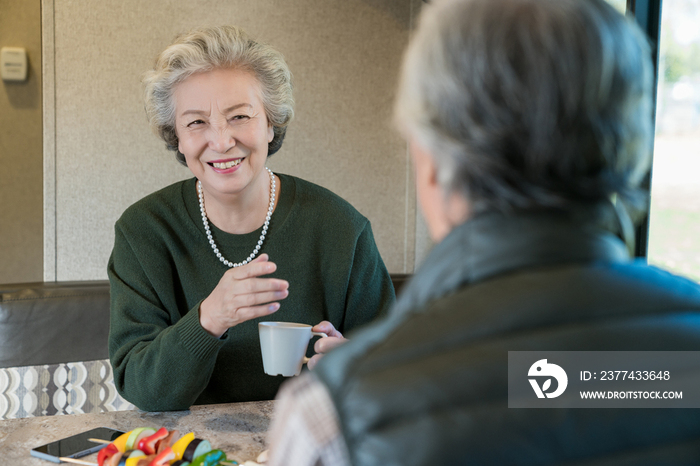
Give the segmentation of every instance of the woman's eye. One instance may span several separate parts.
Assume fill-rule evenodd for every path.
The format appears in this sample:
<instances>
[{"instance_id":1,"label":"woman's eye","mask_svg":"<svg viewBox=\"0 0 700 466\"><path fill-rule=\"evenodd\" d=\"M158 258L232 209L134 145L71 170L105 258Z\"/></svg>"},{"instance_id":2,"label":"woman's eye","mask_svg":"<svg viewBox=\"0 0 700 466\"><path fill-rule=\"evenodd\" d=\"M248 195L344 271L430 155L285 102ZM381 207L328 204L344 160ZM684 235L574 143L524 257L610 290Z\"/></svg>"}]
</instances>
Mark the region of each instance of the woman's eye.
<instances>
[{"instance_id":1,"label":"woman's eye","mask_svg":"<svg viewBox=\"0 0 700 466\"><path fill-rule=\"evenodd\" d=\"M204 123L203 120L195 120L187 124L187 127L191 127L199 125Z\"/></svg>"},{"instance_id":2,"label":"woman's eye","mask_svg":"<svg viewBox=\"0 0 700 466\"><path fill-rule=\"evenodd\" d=\"M232 121L238 121L245 120L249 118L247 115L236 115L231 118Z\"/></svg>"}]
</instances>

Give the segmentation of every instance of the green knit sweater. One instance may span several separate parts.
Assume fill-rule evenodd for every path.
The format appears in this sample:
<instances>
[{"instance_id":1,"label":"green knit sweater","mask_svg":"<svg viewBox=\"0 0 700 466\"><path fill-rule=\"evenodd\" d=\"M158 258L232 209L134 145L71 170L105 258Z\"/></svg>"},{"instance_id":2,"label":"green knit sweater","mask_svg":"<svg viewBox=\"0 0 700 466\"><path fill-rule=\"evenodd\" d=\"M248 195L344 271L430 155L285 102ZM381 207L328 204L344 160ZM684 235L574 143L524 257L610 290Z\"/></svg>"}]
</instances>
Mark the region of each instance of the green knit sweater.
<instances>
[{"instance_id":1,"label":"green knit sweater","mask_svg":"<svg viewBox=\"0 0 700 466\"><path fill-rule=\"evenodd\" d=\"M176 183L146 197L128 208L115 225L115 245L107 267L111 288L111 318L109 348L116 386L122 396L143 410L154 411L187 409L193 404L248 401L273 399L284 378L264 375L257 326L259 321L290 321L314 325L326 319L344 334L385 312L394 302L394 290L390 278L376 247L369 222L348 203L324 188L291 176L280 174L281 191L261 253L267 253L278 269L271 276L289 281L289 294L277 312L264 318L251 320L232 328L220 339L211 336L200 326L198 309L201 301L209 295L227 269L215 256L206 238L199 209L194 178ZM247 257L257 244L262 229L243 235L228 234L211 225L212 233L223 255L229 260L239 261Z\"/></svg>"}]
</instances>

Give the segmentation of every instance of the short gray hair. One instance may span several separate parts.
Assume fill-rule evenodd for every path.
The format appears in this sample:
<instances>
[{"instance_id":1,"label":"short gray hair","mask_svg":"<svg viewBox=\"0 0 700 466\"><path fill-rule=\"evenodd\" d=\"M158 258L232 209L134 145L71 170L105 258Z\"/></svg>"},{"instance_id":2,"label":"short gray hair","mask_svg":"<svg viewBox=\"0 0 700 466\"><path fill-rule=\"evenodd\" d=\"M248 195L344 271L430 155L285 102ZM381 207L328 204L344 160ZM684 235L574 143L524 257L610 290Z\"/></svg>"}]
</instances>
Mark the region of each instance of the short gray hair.
<instances>
[{"instance_id":1,"label":"short gray hair","mask_svg":"<svg viewBox=\"0 0 700 466\"><path fill-rule=\"evenodd\" d=\"M472 202L475 211L566 207L573 202L596 202L616 195L640 209L646 198L638 186L649 168L652 136L652 67L648 42L636 25L602 0L453 0L424 5L420 25L406 52L394 116L401 131L431 152L438 168L439 182L446 193L459 192Z\"/></svg>"},{"instance_id":2,"label":"short gray hair","mask_svg":"<svg viewBox=\"0 0 700 466\"><path fill-rule=\"evenodd\" d=\"M273 126L274 136L268 147L268 157L279 150L285 137L287 127L294 115L294 106L292 78L291 73L281 53L269 46L255 41L241 29L233 26L220 26L196 29L180 36L160 54L156 61L154 69L146 73L143 80L145 87L145 109L149 122L154 130L165 142L168 149L175 151L178 161L185 164L184 156L178 150L178 140L175 130L175 105L173 94L175 86L193 74L223 68L236 68L252 72L261 86L261 98L268 119Z\"/></svg>"}]
</instances>

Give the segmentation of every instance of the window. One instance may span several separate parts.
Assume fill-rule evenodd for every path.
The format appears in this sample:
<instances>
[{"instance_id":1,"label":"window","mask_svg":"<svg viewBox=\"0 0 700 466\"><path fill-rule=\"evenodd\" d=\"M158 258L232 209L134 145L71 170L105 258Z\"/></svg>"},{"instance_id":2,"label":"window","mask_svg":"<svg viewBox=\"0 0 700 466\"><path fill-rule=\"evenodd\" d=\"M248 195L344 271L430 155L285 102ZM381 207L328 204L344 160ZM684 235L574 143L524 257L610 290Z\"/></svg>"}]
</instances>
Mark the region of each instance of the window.
<instances>
[{"instance_id":1,"label":"window","mask_svg":"<svg viewBox=\"0 0 700 466\"><path fill-rule=\"evenodd\" d=\"M623 13L627 12L626 11L626 6L627 0L606 0L619 11Z\"/></svg>"},{"instance_id":2,"label":"window","mask_svg":"<svg viewBox=\"0 0 700 466\"><path fill-rule=\"evenodd\" d=\"M650 263L700 281L700 0L664 0L662 5L659 53L659 69L656 111L656 131L651 184L651 204L647 258Z\"/></svg>"}]
</instances>

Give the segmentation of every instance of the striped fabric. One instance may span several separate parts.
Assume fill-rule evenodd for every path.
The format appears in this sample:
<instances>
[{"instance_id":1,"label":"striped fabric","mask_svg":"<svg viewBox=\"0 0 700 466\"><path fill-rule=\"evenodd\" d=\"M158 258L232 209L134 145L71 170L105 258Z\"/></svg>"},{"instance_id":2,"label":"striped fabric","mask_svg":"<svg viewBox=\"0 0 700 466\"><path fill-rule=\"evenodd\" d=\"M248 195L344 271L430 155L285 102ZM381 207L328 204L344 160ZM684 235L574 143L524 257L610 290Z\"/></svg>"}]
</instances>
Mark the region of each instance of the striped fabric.
<instances>
[{"instance_id":1,"label":"striped fabric","mask_svg":"<svg viewBox=\"0 0 700 466\"><path fill-rule=\"evenodd\" d=\"M0 420L29 417L67 414L94 413L135 409L133 405L124 400L117 392L114 384L111 364L108 359L92 361L35 366L0 368Z\"/></svg>"}]
</instances>

